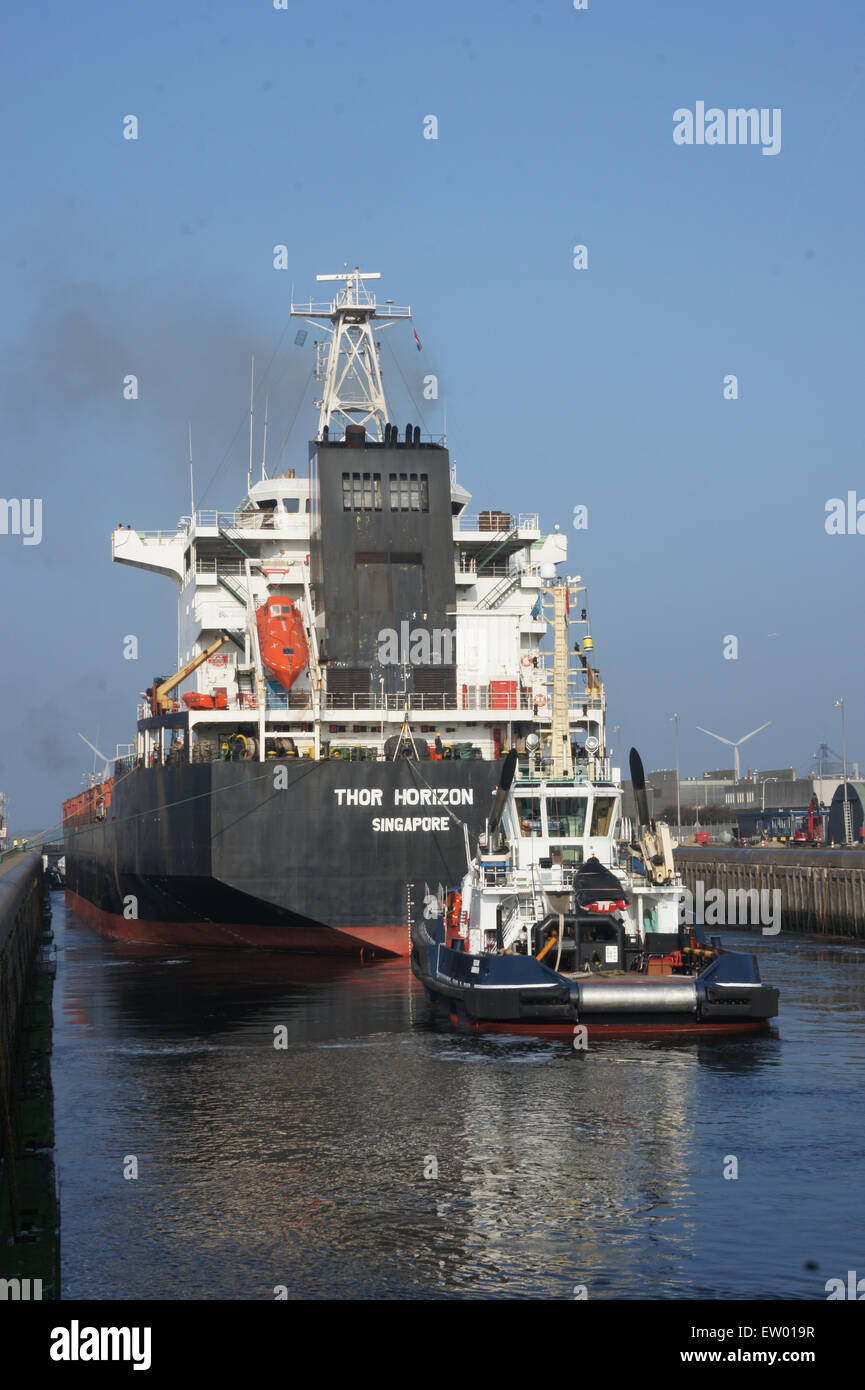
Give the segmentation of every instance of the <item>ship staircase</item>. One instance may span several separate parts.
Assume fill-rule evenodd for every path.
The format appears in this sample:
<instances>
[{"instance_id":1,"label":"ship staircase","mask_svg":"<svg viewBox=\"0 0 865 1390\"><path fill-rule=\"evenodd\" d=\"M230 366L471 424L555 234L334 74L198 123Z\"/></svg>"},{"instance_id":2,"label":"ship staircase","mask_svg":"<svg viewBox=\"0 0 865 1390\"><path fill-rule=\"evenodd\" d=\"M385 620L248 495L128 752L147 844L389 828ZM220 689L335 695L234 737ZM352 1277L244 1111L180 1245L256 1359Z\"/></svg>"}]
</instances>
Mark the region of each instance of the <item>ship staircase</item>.
<instances>
[{"instance_id":1,"label":"ship staircase","mask_svg":"<svg viewBox=\"0 0 865 1390\"><path fill-rule=\"evenodd\" d=\"M518 585L520 581L520 573L506 573L493 589L476 603L475 608L479 610L491 610L497 608ZM489 548L478 556L476 562L476 570L478 574L493 561L496 555L518 535L517 528L496 533Z\"/></svg>"},{"instance_id":2,"label":"ship staircase","mask_svg":"<svg viewBox=\"0 0 865 1390\"><path fill-rule=\"evenodd\" d=\"M223 576L217 573L217 581L219 585L223 587L245 611L247 607L247 599Z\"/></svg>"},{"instance_id":3,"label":"ship staircase","mask_svg":"<svg viewBox=\"0 0 865 1390\"><path fill-rule=\"evenodd\" d=\"M476 568L478 572L493 560L502 548L518 536L518 527L496 533L491 539L490 547L485 551L480 552L476 559Z\"/></svg>"},{"instance_id":4,"label":"ship staircase","mask_svg":"<svg viewBox=\"0 0 865 1390\"><path fill-rule=\"evenodd\" d=\"M497 585L476 604L474 608L489 610L496 609L519 584L521 576L517 573L504 576Z\"/></svg>"}]
</instances>

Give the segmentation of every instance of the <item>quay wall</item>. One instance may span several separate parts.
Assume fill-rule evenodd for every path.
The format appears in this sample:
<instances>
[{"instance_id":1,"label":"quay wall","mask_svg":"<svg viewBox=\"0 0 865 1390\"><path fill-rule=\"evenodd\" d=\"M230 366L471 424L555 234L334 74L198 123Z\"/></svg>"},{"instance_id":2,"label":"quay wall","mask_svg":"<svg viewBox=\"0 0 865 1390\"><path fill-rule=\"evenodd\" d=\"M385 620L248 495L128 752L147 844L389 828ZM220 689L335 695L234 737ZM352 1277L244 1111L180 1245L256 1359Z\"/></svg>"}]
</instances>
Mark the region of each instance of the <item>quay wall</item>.
<instances>
[{"instance_id":1,"label":"quay wall","mask_svg":"<svg viewBox=\"0 0 865 1390\"><path fill-rule=\"evenodd\" d=\"M724 893L737 890L780 891L780 922L782 930L865 942L865 851L797 848L740 849L698 846L677 848L674 859L687 888L696 895L698 882L702 883L704 891L719 889Z\"/></svg>"}]
</instances>

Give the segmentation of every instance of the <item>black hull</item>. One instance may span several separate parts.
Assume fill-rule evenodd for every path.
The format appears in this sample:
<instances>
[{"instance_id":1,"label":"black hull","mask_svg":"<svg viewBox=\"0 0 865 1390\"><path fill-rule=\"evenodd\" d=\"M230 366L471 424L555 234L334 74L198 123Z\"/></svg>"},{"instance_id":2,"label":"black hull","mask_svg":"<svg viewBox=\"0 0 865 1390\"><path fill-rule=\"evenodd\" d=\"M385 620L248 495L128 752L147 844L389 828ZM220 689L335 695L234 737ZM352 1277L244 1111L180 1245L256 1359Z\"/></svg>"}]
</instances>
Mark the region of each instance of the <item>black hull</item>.
<instances>
[{"instance_id":1,"label":"black hull","mask_svg":"<svg viewBox=\"0 0 865 1390\"><path fill-rule=\"evenodd\" d=\"M117 780L105 821L65 826L66 884L73 905L109 934L131 940L193 945L247 945L268 948L408 954L410 923L428 891L458 883L467 869L463 821L473 844L487 815L501 764L476 760L357 763L335 760L278 764L228 762L137 770Z\"/></svg>"}]
</instances>

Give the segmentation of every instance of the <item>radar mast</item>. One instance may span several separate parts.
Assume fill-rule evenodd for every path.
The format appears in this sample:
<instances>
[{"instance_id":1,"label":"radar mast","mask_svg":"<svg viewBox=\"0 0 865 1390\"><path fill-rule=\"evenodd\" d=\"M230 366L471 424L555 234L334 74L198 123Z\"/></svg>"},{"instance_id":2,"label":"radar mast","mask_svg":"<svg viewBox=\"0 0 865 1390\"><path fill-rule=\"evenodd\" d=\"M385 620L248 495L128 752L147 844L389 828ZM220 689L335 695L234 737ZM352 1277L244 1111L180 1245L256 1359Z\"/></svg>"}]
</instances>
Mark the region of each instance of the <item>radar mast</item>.
<instances>
[{"instance_id":1,"label":"radar mast","mask_svg":"<svg viewBox=\"0 0 865 1390\"><path fill-rule=\"evenodd\" d=\"M412 318L410 306L395 306L389 299L383 312L379 311L374 293L368 290L365 282L382 278L379 272L362 272L357 268L337 274L316 275L317 281L342 281L342 286L331 302L291 303L291 315L310 321L331 335L330 341L317 344L316 378L324 383L321 399L315 402L320 408L317 438L331 437L335 427L344 431L348 424L362 424L372 436L382 442L388 415L382 380L378 348L373 335L373 325L384 328L395 322Z\"/></svg>"}]
</instances>

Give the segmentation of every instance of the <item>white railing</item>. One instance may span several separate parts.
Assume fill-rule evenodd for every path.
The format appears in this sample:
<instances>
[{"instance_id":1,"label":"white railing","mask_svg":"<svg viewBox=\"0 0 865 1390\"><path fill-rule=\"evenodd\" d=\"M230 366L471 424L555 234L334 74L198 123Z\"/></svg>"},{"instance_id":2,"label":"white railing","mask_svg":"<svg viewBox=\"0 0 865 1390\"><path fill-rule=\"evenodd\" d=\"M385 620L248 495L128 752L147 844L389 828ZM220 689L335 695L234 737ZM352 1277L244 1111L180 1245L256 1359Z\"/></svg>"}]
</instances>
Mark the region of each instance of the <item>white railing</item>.
<instances>
[{"instance_id":1,"label":"white railing","mask_svg":"<svg viewBox=\"0 0 865 1390\"><path fill-rule=\"evenodd\" d=\"M194 519L196 527L220 529L226 531L245 531L253 529L279 530L292 529L308 531L309 525L309 512L286 512L277 508L273 510L249 510L222 511L209 509L197 510ZM190 526L192 518L184 516L179 524L179 530Z\"/></svg>"},{"instance_id":2,"label":"white railing","mask_svg":"<svg viewBox=\"0 0 865 1390\"><path fill-rule=\"evenodd\" d=\"M363 290L355 296L353 289L351 295L347 297L345 291L340 291L334 299L326 301L291 302L291 315L307 315L315 317L328 317L338 309L351 308L378 309L375 295ZM394 317L411 317L410 306L397 306L388 301L385 306L384 314L376 316L381 318Z\"/></svg>"},{"instance_id":3,"label":"white railing","mask_svg":"<svg viewBox=\"0 0 865 1390\"><path fill-rule=\"evenodd\" d=\"M119 533L136 536L140 541L150 544L154 542L164 544L173 543L185 537L188 531L188 518L182 518L175 529L171 531L166 529L153 531L140 530L136 528L117 527L112 535L112 540L115 549L123 549L116 545L116 539Z\"/></svg>"},{"instance_id":4,"label":"white railing","mask_svg":"<svg viewBox=\"0 0 865 1390\"><path fill-rule=\"evenodd\" d=\"M465 532L480 533L492 539L506 535L515 529L539 531L539 514L530 514L526 513L514 514L494 511L471 516L454 517L454 529L456 533ZM499 525L499 518L506 518L506 524Z\"/></svg>"},{"instance_id":5,"label":"white railing","mask_svg":"<svg viewBox=\"0 0 865 1390\"><path fill-rule=\"evenodd\" d=\"M512 567L506 560L494 560L478 567L476 563L467 560L458 562L457 575L481 580L492 579L513 578L516 583L521 575L521 571Z\"/></svg>"},{"instance_id":6,"label":"white railing","mask_svg":"<svg viewBox=\"0 0 865 1390\"><path fill-rule=\"evenodd\" d=\"M322 713L351 714L364 712L401 713L407 704L410 712L437 711L465 712L469 714L488 713L496 719L506 718L513 711L531 712L537 697L531 690L521 687L514 691L490 691L486 686L468 686L454 694L444 693L382 694L370 692L348 694L330 693L322 695L320 705ZM291 691L284 694L268 692L266 708L270 710L311 710L315 702L310 691ZM225 709L239 711L258 709L256 694L243 692L238 696L229 696ZM569 710L573 716L584 707L593 712L603 707L599 696L569 696ZM186 708L180 698L172 698L169 703L171 711L178 712ZM138 705L138 719L148 717L151 712L149 706ZM550 703L548 699L537 711L542 718L550 713ZM236 614L225 613L226 622L236 618Z\"/></svg>"},{"instance_id":7,"label":"white railing","mask_svg":"<svg viewBox=\"0 0 865 1390\"><path fill-rule=\"evenodd\" d=\"M243 577L245 573L244 564L240 561L232 561L201 558L197 557L195 569L197 574L207 574L219 576Z\"/></svg>"}]
</instances>

